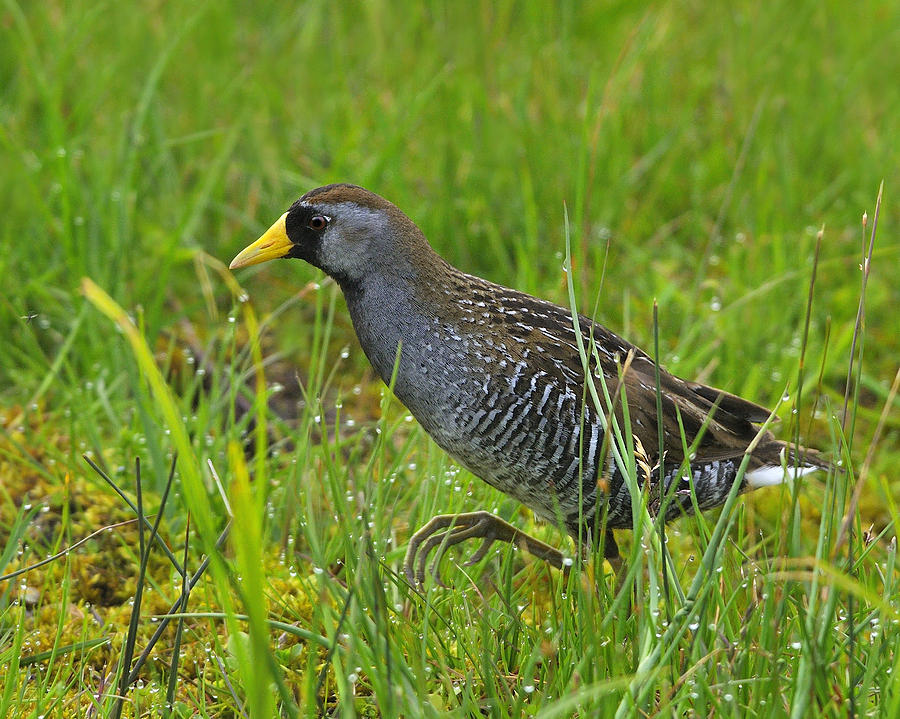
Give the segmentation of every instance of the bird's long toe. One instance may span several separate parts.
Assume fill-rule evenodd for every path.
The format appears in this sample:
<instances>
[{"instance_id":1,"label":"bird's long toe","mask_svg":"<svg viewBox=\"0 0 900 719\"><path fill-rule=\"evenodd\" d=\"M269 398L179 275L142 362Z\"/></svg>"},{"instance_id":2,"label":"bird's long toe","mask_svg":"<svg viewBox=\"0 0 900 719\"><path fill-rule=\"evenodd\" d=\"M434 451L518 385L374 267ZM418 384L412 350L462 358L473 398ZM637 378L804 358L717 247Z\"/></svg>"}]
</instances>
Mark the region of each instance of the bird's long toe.
<instances>
[{"instance_id":1,"label":"bird's long toe","mask_svg":"<svg viewBox=\"0 0 900 719\"><path fill-rule=\"evenodd\" d=\"M410 539L403 567L404 574L413 586L423 586L429 556L434 552L429 570L437 585L446 587L440 572L440 564L447 550L451 547L472 538L479 538L483 541L463 565L470 566L482 560L496 541L508 542L558 568L564 568L566 564L563 553L551 546L522 532L490 512L480 511L455 515L439 515L433 518L414 534Z\"/></svg>"}]
</instances>

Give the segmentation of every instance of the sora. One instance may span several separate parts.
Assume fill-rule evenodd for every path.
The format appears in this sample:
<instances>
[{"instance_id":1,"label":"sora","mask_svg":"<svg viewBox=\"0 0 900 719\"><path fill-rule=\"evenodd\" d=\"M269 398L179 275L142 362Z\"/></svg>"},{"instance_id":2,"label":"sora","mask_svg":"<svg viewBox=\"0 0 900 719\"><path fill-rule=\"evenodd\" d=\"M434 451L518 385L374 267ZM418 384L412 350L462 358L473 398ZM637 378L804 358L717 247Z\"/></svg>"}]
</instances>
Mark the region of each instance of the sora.
<instances>
[{"instance_id":1,"label":"sora","mask_svg":"<svg viewBox=\"0 0 900 719\"><path fill-rule=\"evenodd\" d=\"M382 379L389 382L397 362L394 392L436 443L477 476L558 525L589 549L601 541L607 558L619 557L611 529L632 527L632 506L619 442L609 440L606 429L611 423L624 429L623 402L627 403L639 483L654 495L649 506L654 513L664 508L666 522L684 513L721 506L736 480L741 462L769 410L721 390L682 380L660 369L662 417L657 416L656 365L646 353L583 315L574 319L570 310L465 273L451 266L434 251L418 227L392 203L358 186L336 183L304 194L261 238L236 256L229 267L240 268L276 258L301 258L331 275L341 287L362 348ZM437 563L447 547L472 537L485 540L469 562L480 560L494 540L511 541L558 567L567 564L559 551L523 533L489 512L437 516L412 536L403 569L410 580L423 583L427 554L437 548L433 574L440 583ZM827 466L813 451L787 446L766 431L753 449L739 490L780 483L788 474L803 474ZM591 365L588 375L602 399L601 375L611 403L600 411L585 392L586 380L575 324ZM660 478L658 425L661 421L664 437L663 482ZM683 468L684 442L691 447L697 439L695 451Z\"/></svg>"}]
</instances>

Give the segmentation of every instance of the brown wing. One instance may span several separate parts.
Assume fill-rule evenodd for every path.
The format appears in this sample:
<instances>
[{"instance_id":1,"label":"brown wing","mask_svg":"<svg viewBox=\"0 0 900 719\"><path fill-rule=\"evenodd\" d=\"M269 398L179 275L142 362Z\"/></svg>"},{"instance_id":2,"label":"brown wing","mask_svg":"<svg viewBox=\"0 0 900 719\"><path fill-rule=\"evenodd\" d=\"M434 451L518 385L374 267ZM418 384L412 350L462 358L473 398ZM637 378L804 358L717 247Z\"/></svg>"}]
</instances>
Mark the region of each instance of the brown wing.
<instances>
[{"instance_id":1,"label":"brown wing","mask_svg":"<svg viewBox=\"0 0 900 719\"><path fill-rule=\"evenodd\" d=\"M662 409L662 423L668 462L682 461L684 444L690 447L698 435L703 433L694 454L698 460L725 459L740 456L759 431L752 423L767 420L769 410L729 393L698 383L689 383L660 368L659 380ZM592 332L596 353L608 383L624 394L632 431L639 439L650 456L656 461L658 453L657 379L654 362L646 353L599 325L593 323L587 328ZM621 422L624 412L620 407L615 411ZM624 376L623 387L619 387L619 376ZM611 355L607 350L615 348Z\"/></svg>"},{"instance_id":2,"label":"brown wing","mask_svg":"<svg viewBox=\"0 0 900 719\"><path fill-rule=\"evenodd\" d=\"M569 309L505 288L499 293L491 283L468 276L469 282L469 301L492 305L491 319L495 339L504 345L504 350L512 361L526 361L533 372L542 374L559 387L568 387L581 396L584 385L584 372ZM757 423L765 421L770 414L766 408L727 392L703 384L682 380L661 368L662 420L667 463L683 460L682 433L689 448L702 429L702 436L695 453L697 459L709 460L739 457L758 433ZM655 463L659 452L655 363L647 353L604 327L580 315L579 324L585 349L590 353L590 372L595 378L602 372L610 395L615 399L615 411L620 423L623 419L623 393L627 406L632 431ZM781 446L770 435L762 439L761 445ZM585 411L590 415L597 414L593 401L589 399ZM602 401L603 396L598 381L594 380ZM619 386L624 369L624 385Z\"/></svg>"}]
</instances>

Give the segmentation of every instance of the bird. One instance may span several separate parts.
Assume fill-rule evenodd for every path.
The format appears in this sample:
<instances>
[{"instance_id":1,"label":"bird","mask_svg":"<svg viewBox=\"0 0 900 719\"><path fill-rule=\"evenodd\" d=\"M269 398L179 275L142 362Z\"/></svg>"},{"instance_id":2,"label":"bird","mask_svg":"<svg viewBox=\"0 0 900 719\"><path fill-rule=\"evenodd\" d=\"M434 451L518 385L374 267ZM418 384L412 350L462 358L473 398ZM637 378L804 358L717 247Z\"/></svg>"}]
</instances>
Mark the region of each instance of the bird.
<instances>
[{"instance_id":1,"label":"bird","mask_svg":"<svg viewBox=\"0 0 900 719\"><path fill-rule=\"evenodd\" d=\"M596 322L567 308L457 269L436 252L417 225L393 203L358 185L339 183L313 189L295 201L259 239L240 252L229 265L234 270L278 258L301 259L325 272L340 286L360 345L375 370L438 446L475 475L563 530L588 553L600 550L610 562L622 562L612 529L633 529L633 488L648 492L647 509L664 521L723 505L734 484L743 492L829 467L819 452L778 440L765 426L773 414L766 408L734 394L668 373L646 352ZM481 560L495 541L510 542L564 571L573 563L562 551L523 532L490 511L436 516L411 536L402 567L411 584L424 585L427 557L435 552L430 574L443 586L438 562L449 547L474 537L483 541L466 564ZM627 482L629 466L636 481Z\"/></svg>"}]
</instances>

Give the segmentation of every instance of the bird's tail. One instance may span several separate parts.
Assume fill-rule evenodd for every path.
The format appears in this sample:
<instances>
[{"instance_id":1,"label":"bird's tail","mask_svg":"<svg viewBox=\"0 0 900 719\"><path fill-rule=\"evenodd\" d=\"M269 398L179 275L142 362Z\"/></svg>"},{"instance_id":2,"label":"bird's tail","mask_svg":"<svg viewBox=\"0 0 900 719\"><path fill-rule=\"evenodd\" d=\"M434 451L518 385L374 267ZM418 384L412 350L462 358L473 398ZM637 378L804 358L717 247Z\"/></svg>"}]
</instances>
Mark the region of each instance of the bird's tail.
<instances>
[{"instance_id":1,"label":"bird's tail","mask_svg":"<svg viewBox=\"0 0 900 719\"><path fill-rule=\"evenodd\" d=\"M789 444L781 441L773 440L754 452L755 466L746 472L744 479L749 489L780 484L786 481L820 470L827 470L832 464L818 452L808 448Z\"/></svg>"}]
</instances>

